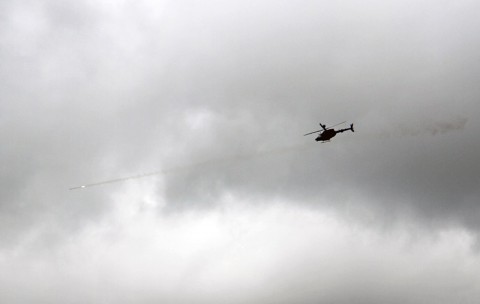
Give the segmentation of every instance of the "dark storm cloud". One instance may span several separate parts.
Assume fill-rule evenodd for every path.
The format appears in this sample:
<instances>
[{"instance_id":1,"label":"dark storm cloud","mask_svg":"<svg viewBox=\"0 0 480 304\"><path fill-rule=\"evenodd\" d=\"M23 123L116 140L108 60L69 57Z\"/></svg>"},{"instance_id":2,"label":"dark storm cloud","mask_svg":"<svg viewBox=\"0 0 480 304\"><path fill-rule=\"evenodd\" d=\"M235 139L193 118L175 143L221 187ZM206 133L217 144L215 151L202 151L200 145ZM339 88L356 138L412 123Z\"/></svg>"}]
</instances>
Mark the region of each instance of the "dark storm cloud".
<instances>
[{"instance_id":1,"label":"dark storm cloud","mask_svg":"<svg viewBox=\"0 0 480 304\"><path fill-rule=\"evenodd\" d=\"M461 224L477 229L474 219L477 215L479 142L476 135L479 90L474 80L479 77L478 54L480 43L476 30L478 22L471 10L477 4L469 3L430 8L427 3L391 4L372 2L367 7L344 3L317 10L314 3L306 2L302 6L283 3L275 8L259 6L249 11L247 5L240 7L248 18L220 6L219 11L205 19L203 14L188 15L191 24L198 26L185 40L194 41L193 50L183 59L186 64L180 71L193 99L198 100L212 114L203 127L195 132L188 148L192 156L179 162L201 162L206 159L216 159L241 151L283 148L291 144L302 145L302 133L316 129L316 122L333 123L347 119L357 124L357 133L341 135L328 145L320 145L314 149L274 158L258 159L243 163L210 165L182 175L167 177L167 191L173 207L212 202L227 189L246 196L284 196L296 201L315 201L327 197L332 205L359 204L378 208L378 214L388 218L408 214L436 223Z\"/></svg>"},{"instance_id":2,"label":"dark storm cloud","mask_svg":"<svg viewBox=\"0 0 480 304\"><path fill-rule=\"evenodd\" d=\"M417 287L428 281L432 290L448 286L440 296L462 295L473 303L479 292L468 283L478 277L478 263L469 250L471 243L460 238L465 229L478 233L480 166L479 116L480 42L479 4L474 1L323 2L306 1L162 1L3 1L0 5L0 134L3 144L0 153L0 247L1 285L11 287L2 299L15 303L41 299L72 299L68 292L85 295L92 303L104 298L127 302L125 295L140 295L140 299L185 302L205 294L205 302L220 302L234 291L236 302L310 302L327 298L335 302L388 302L387 296L376 289L380 283L399 302L443 302ZM344 120L355 123L356 133L342 133L329 144L319 144L301 135L317 129L319 121L330 125ZM404 247L389 243L391 252L383 250L389 236L374 241L387 225L411 234L427 231L406 259ZM70 187L155 171L164 172L159 177L69 191ZM351 218L353 224L327 226L316 212L327 209L340 217ZM440 247L422 248L423 241L453 227L461 231L439 241ZM367 224L369 232L356 232L357 221ZM422 266L439 252L442 259L432 261L428 269ZM459 285L448 285L452 269ZM255 277L255 292L244 292ZM324 298L316 286L332 290ZM418 280L414 287L404 283L413 276ZM52 296L52 290L68 290L59 297ZM234 212L222 211L227 200ZM330 255L320 255L334 243ZM288 206L278 211L278 201ZM322 239L325 228L332 234ZM356 249L364 250L357 260ZM403 239L394 234L392 242Z\"/></svg>"},{"instance_id":3,"label":"dark storm cloud","mask_svg":"<svg viewBox=\"0 0 480 304\"><path fill-rule=\"evenodd\" d=\"M296 201L317 201L319 197L328 197L334 205L347 201L389 209L405 208L433 219L473 223L472 217L476 212L479 144L474 131L477 126L479 89L474 80L479 77L476 4L468 2L431 7L429 3L385 3L373 1L361 6L350 2L320 5L315 1L267 3L239 2L194 4L171 3L155 6L147 2L92 5L85 2L61 4L49 1L5 4L2 34L3 87L2 96L2 136L9 144L3 151L2 223L16 221L20 227L32 225L45 213L67 218L86 218L98 214L112 188L98 188L90 193L62 193L77 183L101 181L143 172L207 163L199 167L165 177L170 208L213 203L222 192L232 191L242 196L284 196ZM331 144L314 146L313 139L300 136L316 127L318 122L333 124L344 119L357 124L357 133L339 135ZM269 151L286 150L290 152L271 155ZM311 148L303 149L307 141L312 141Z\"/></svg>"}]
</instances>

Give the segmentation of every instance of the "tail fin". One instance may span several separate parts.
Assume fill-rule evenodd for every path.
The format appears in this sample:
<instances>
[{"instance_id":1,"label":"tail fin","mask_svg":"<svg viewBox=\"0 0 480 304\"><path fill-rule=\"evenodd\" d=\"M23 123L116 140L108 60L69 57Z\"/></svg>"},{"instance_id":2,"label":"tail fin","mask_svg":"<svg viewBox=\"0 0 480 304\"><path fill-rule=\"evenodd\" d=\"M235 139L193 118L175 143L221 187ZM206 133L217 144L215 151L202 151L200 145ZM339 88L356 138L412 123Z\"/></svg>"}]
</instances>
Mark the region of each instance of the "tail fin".
<instances>
[{"instance_id":1,"label":"tail fin","mask_svg":"<svg viewBox=\"0 0 480 304\"><path fill-rule=\"evenodd\" d=\"M354 132L353 123L350 125L350 129L353 133Z\"/></svg>"}]
</instances>

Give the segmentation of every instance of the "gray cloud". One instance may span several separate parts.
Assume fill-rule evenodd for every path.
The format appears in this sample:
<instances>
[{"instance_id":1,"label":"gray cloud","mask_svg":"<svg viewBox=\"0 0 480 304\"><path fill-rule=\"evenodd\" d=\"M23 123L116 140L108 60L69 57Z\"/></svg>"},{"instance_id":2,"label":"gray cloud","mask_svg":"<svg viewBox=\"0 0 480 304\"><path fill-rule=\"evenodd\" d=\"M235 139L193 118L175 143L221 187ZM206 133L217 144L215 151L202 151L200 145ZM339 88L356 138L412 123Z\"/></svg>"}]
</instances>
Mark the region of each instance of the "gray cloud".
<instances>
[{"instance_id":1,"label":"gray cloud","mask_svg":"<svg viewBox=\"0 0 480 304\"><path fill-rule=\"evenodd\" d=\"M307 0L299 2L257 1L158 2L145 1L114 3L105 2L5 1L1 3L0 34L0 134L3 144L0 154L0 247L4 260L10 260L7 250L29 251L28 242L34 242L34 252L50 249L57 254L69 240L104 222L120 208L117 202L126 197L142 206L152 200L163 206L149 210L160 218L194 212L212 212L227 195L254 205L268 206L279 201L314 212L329 210L380 233L408 223L436 233L453 227L478 235L480 151L477 128L480 68L478 58L480 51L478 4L471 1L441 3L430 1L321 3ZM329 144L318 144L302 134L317 129L319 122L331 124L346 120L356 124L356 133L342 133ZM156 171L164 173L152 178L69 191L74 186ZM296 271L282 267L277 271L286 275ZM306 300L321 296L312 290ZM135 194L143 189L149 198ZM173 233L183 242L186 235ZM126 247L132 239L120 240ZM60 280L56 273L50 280ZM140 187L148 183L148 191ZM280 282L270 290L278 290Z\"/></svg>"}]
</instances>

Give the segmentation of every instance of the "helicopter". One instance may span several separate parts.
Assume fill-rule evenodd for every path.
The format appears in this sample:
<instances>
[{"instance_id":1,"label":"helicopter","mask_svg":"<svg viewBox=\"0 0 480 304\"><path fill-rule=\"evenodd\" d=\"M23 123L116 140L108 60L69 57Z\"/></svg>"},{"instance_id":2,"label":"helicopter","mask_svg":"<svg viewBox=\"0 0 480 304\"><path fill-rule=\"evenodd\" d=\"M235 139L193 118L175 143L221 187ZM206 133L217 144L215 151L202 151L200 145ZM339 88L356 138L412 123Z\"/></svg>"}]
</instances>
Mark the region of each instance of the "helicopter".
<instances>
[{"instance_id":1,"label":"helicopter","mask_svg":"<svg viewBox=\"0 0 480 304\"><path fill-rule=\"evenodd\" d=\"M349 130L353 132L354 132L353 124L354 123L350 124L350 128L336 130L332 128L336 126L346 122L346 121L342 122L334 125L327 128L325 124L319 123L323 130L319 130L305 134L304 135L304 136L316 133L321 132L315 140L317 141L321 141L322 143L329 142L331 138L333 138L337 133L341 133Z\"/></svg>"}]
</instances>

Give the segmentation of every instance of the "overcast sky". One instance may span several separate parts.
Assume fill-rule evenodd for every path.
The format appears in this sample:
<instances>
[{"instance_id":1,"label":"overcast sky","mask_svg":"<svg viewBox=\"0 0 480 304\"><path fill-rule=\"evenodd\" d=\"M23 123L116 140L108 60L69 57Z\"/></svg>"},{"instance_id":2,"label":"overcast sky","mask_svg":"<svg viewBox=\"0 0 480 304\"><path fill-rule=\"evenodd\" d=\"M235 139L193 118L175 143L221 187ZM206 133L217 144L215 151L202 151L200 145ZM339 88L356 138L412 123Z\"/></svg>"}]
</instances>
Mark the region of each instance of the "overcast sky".
<instances>
[{"instance_id":1,"label":"overcast sky","mask_svg":"<svg viewBox=\"0 0 480 304\"><path fill-rule=\"evenodd\" d=\"M96 1L0 1L0 303L341 303L479 303L480 291L480 2L471 0L447 1L352 1L236 1L202 1L104 0ZM355 133L345 132L322 145L304 134L319 129L320 122L330 125L344 121L355 124ZM76 189L71 188L158 171L155 175Z\"/></svg>"}]
</instances>

